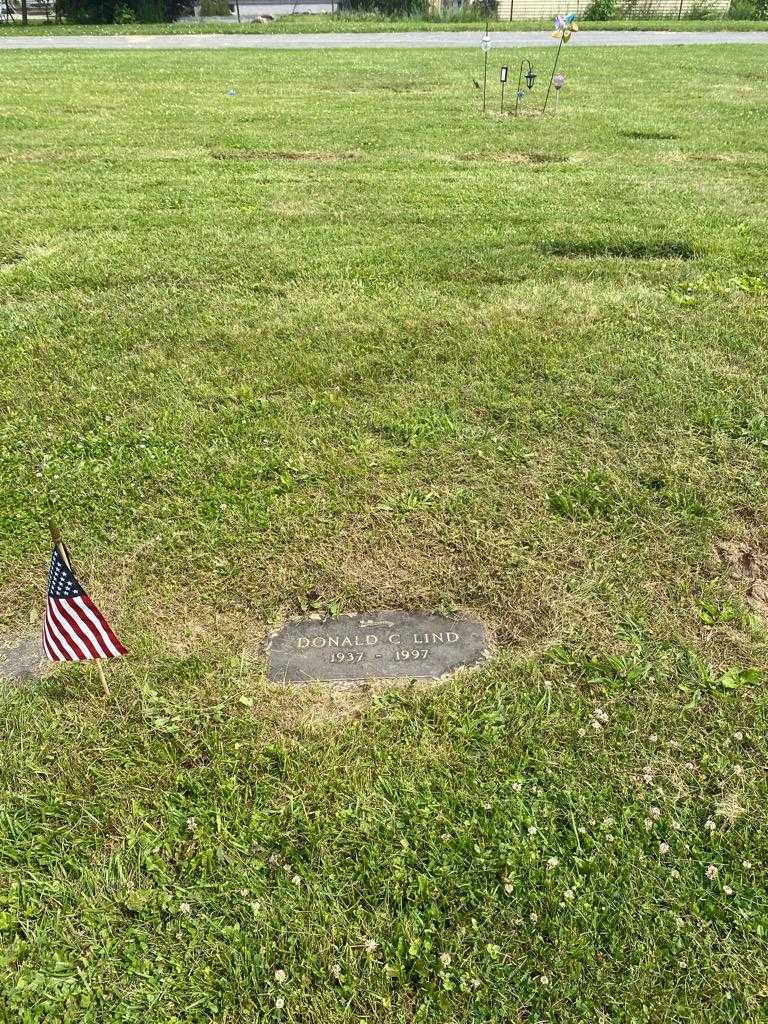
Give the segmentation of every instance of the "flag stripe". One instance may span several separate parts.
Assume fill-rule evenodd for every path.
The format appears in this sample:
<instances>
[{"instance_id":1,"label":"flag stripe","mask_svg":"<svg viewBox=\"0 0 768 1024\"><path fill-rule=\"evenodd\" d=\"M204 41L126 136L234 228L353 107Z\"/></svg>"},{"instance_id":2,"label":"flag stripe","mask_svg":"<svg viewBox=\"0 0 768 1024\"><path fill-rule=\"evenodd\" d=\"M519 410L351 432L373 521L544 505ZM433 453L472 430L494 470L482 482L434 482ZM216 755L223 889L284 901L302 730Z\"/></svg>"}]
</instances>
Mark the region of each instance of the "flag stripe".
<instances>
[{"instance_id":1,"label":"flag stripe","mask_svg":"<svg viewBox=\"0 0 768 1024\"><path fill-rule=\"evenodd\" d=\"M69 610L69 602L57 601L57 612L67 620L70 627L70 633L76 634L80 647L87 651L86 658L96 658L103 657L104 653L93 636L87 624L77 614L75 609Z\"/></svg>"},{"instance_id":2,"label":"flag stripe","mask_svg":"<svg viewBox=\"0 0 768 1024\"><path fill-rule=\"evenodd\" d=\"M117 637L101 611L93 602L89 595L83 594L83 600L90 609L97 617L98 620L110 641L119 654L125 654L126 650Z\"/></svg>"},{"instance_id":3,"label":"flag stripe","mask_svg":"<svg viewBox=\"0 0 768 1024\"><path fill-rule=\"evenodd\" d=\"M46 610L45 629L47 642L53 653L53 661L63 661L68 660L66 653L56 640L51 629L50 620L48 610Z\"/></svg>"},{"instance_id":4,"label":"flag stripe","mask_svg":"<svg viewBox=\"0 0 768 1024\"><path fill-rule=\"evenodd\" d=\"M81 615L85 619L87 618L92 629L97 637L106 657L119 656L119 652L112 642L99 617L91 608L85 597L74 598L74 602L77 606Z\"/></svg>"},{"instance_id":5,"label":"flag stripe","mask_svg":"<svg viewBox=\"0 0 768 1024\"><path fill-rule=\"evenodd\" d=\"M52 644L49 636L47 618L47 611L43 626L43 645L51 661L60 661L62 658Z\"/></svg>"},{"instance_id":6,"label":"flag stripe","mask_svg":"<svg viewBox=\"0 0 768 1024\"><path fill-rule=\"evenodd\" d=\"M84 611L90 618L102 643L113 657L118 657L125 653L125 649L115 635L101 612L93 603L88 595L84 594L83 596L74 598L74 603Z\"/></svg>"},{"instance_id":7,"label":"flag stripe","mask_svg":"<svg viewBox=\"0 0 768 1024\"><path fill-rule=\"evenodd\" d=\"M60 633L56 623L51 600L48 603L48 615L47 619L49 631L49 635L54 642L62 657L62 660L77 660L76 657L63 636Z\"/></svg>"},{"instance_id":8,"label":"flag stripe","mask_svg":"<svg viewBox=\"0 0 768 1024\"><path fill-rule=\"evenodd\" d=\"M65 619L59 606L59 602L54 599L50 599L50 616L59 632L73 654L73 660L86 660L88 654L87 649L79 642L77 637Z\"/></svg>"}]
</instances>

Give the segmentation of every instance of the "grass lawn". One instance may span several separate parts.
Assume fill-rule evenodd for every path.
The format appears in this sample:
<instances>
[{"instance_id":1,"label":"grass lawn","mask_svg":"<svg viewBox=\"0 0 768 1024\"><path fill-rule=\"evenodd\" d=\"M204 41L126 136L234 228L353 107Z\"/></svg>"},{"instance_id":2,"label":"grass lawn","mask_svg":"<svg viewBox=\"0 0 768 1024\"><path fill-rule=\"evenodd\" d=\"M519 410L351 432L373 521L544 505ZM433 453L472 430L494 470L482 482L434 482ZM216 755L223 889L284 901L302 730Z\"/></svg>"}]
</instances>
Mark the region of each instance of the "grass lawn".
<instances>
[{"instance_id":1,"label":"grass lawn","mask_svg":"<svg viewBox=\"0 0 768 1024\"><path fill-rule=\"evenodd\" d=\"M480 55L461 52L4 53L0 97L0 626L8 636L38 628L52 510L83 574L132 654L111 669L112 699L103 698L90 668L63 668L38 685L3 686L0 764L0 1020L12 1022L398 1024L462 1022L756 1022L765 1018L768 989L766 624L715 550L718 543L764 546L768 538L767 70L760 48L567 51L559 116L482 119L472 85ZM492 628L498 656L481 671L436 684L340 693L267 686L259 646L269 626L305 607L351 611L391 606L472 610ZM552 53L535 52L539 103Z\"/></svg>"},{"instance_id":2,"label":"grass lawn","mask_svg":"<svg viewBox=\"0 0 768 1024\"><path fill-rule=\"evenodd\" d=\"M88 25L36 22L25 27L19 24L0 25L0 38L5 35L101 35L246 34L324 33L332 32L472 31L483 32L485 21L457 20L426 20L419 18L388 18L372 15L296 15L281 17L268 24L204 21L199 24L187 21L169 23ZM581 32L611 30L646 31L768 31L768 21L713 19L696 20L664 18L652 20L621 20L581 22ZM552 31L552 19L490 22L491 31Z\"/></svg>"}]
</instances>

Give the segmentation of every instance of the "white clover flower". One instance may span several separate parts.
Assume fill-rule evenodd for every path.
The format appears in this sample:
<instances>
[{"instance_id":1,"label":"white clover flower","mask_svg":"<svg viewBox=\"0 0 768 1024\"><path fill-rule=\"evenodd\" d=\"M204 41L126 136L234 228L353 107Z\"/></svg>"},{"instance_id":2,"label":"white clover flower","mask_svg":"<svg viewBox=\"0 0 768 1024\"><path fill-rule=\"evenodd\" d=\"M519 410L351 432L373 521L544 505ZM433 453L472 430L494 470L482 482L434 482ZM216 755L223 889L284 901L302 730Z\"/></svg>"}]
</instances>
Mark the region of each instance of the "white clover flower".
<instances>
[{"instance_id":1,"label":"white clover flower","mask_svg":"<svg viewBox=\"0 0 768 1024\"><path fill-rule=\"evenodd\" d=\"M615 818L610 815L603 818L602 825L605 827L612 827L615 823Z\"/></svg>"},{"instance_id":2,"label":"white clover flower","mask_svg":"<svg viewBox=\"0 0 768 1024\"><path fill-rule=\"evenodd\" d=\"M279 984L284 984L287 980L287 972L283 969L277 969L274 974L275 981Z\"/></svg>"},{"instance_id":3,"label":"white clover flower","mask_svg":"<svg viewBox=\"0 0 768 1024\"><path fill-rule=\"evenodd\" d=\"M752 862L748 860L743 860L742 863L742 867L748 870L752 868Z\"/></svg>"},{"instance_id":4,"label":"white clover flower","mask_svg":"<svg viewBox=\"0 0 768 1024\"><path fill-rule=\"evenodd\" d=\"M279 1010L283 1009L285 1005L285 1001L283 997L278 997L275 1001L275 1007Z\"/></svg>"},{"instance_id":5,"label":"white clover flower","mask_svg":"<svg viewBox=\"0 0 768 1024\"><path fill-rule=\"evenodd\" d=\"M743 740L744 736L743 732L739 730L738 730L733 733L733 738L737 741L739 742Z\"/></svg>"},{"instance_id":6,"label":"white clover flower","mask_svg":"<svg viewBox=\"0 0 768 1024\"><path fill-rule=\"evenodd\" d=\"M651 806L649 810L649 817L654 820L658 820L661 816L661 809L657 806Z\"/></svg>"},{"instance_id":7,"label":"white clover flower","mask_svg":"<svg viewBox=\"0 0 768 1024\"><path fill-rule=\"evenodd\" d=\"M584 738L585 737L587 733L585 728L579 728L577 733L580 738Z\"/></svg>"},{"instance_id":8,"label":"white clover flower","mask_svg":"<svg viewBox=\"0 0 768 1024\"><path fill-rule=\"evenodd\" d=\"M594 712L594 716L596 720L602 723L607 724L609 720L608 714L601 708L596 708Z\"/></svg>"},{"instance_id":9,"label":"white clover flower","mask_svg":"<svg viewBox=\"0 0 768 1024\"><path fill-rule=\"evenodd\" d=\"M681 876L678 870L674 868L673 867L670 871L670 875L673 879L677 879Z\"/></svg>"},{"instance_id":10,"label":"white clover flower","mask_svg":"<svg viewBox=\"0 0 768 1024\"><path fill-rule=\"evenodd\" d=\"M728 885L724 885L722 890L725 895L729 896L733 895L734 890L729 886Z\"/></svg>"},{"instance_id":11,"label":"white clover flower","mask_svg":"<svg viewBox=\"0 0 768 1024\"><path fill-rule=\"evenodd\" d=\"M193 817L188 817L186 821L186 827L189 832L194 832L198 827L196 819Z\"/></svg>"},{"instance_id":12,"label":"white clover flower","mask_svg":"<svg viewBox=\"0 0 768 1024\"><path fill-rule=\"evenodd\" d=\"M527 830L529 836L533 836L537 834L538 830L536 826L529 826Z\"/></svg>"},{"instance_id":13,"label":"white clover flower","mask_svg":"<svg viewBox=\"0 0 768 1024\"><path fill-rule=\"evenodd\" d=\"M652 829L654 824L653 820L649 817L644 818L644 826L646 830Z\"/></svg>"},{"instance_id":14,"label":"white clover flower","mask_svg":"<svg viewBox=\"0 0 768 1024\"><path fill-rule=\"evenodd\" d=\"M543 986L547 986L550 984L550 980L547 975L542 975L539 980L540 980L540 984Z\"/></svg>"},{"instance_id":15,"label":"white clover flower","mask_svg":"<svg viewBox=\"0 0 768 1024\"><path fill-rule=\"evenodd\" d=\"M530 922L535 924L538 920L538 915L535 911L530 913L529 918Z\"/></svg>"},{"instance_id":16,"label":"white clover flower","mask_svg":"<svg viewBox=\"0 0 768 1024\"><path fill-rule=\"evenodd\" d=\"M504 886L504 891L507 895L511 895L512 894L514 890L514 886L510 883L506 883Z\"/></svg>"},{"instance_id":17,"label":"white clover flower","mask_svg":"<svg viewBox=\"0 0 768 1024\"><path fill-rule=\"evenodd\" d=\"M650 734L649 739L650 743L654 744L658 742L658 735L656 734Z\"/></svg>"},{"instance_id":18,"label":"white clover flower","mask_svg":"<svg viewBox=\"0 0 768 1024\"><path fill-rule=\"evenodd\" d=\"M570 901L575 898L575 894L572 888L567 888L564 893L564 899Z\"/></svg>"},{"instance_id":19,"label":"white clover flower","mask_svg":"<svg viewBox=\"0 0 768 1024\"><path fill-rule=\"evenodd\" d=\"M735 775L740 776L742 775L744 770L742 765L738 764L733 766L733 771Z\"/></svg>"},{"instance_id":20,"label":"white clover flower","mask_svg":"<svg viewBox=\"0 0 768 1024\"><path fill-rule=\"evenodd\" d=\"M663 855L669 853L670 847L668 843L664 842L659 842L659 853Z\"/></svg>"},{"instance_id":21,"label":"white clover flower","mask_svg":"<svg viewBox=\"0 0 768 1024\"><path fill-rule=\"evenodd\" d=\"M367 939L364 944L364 947L367 953L372 953L376 952L378 948L378 944L376 940L371 939Z\"/></svg>"},{"instance_id":22,"label":"white clover flower","mask_svg":"<svg viewBox=\"0 0 768 1024\"><path fill-rule=\"evenodd\" d=\"M301 875L295 874L291 877L291 882L295 885L300 885L302 881Z\"/></svg>"},{"instance_id":23,"label":"white clover flower","mask_svg":"<svg viewBox=\"0 0 768 1024\"><path fill-rule=\"evenodd\" d=\"M715 865L711 864L706 868L705 874L708 879L713 880L718 877L718 869Z\"/></svg>"},{"instance_id":24,"label":"white clover flower","mask_svg":"<svg viewBox=\"0 0 768 1024\"><path fill-rule=\"evenodd\" d=\"M471 985L473 989L478 989L480 988L482 984L481 980L477 978L473 978L471 981Z\"/></svg>"},{"instance_id":25,"label":"white clover flower","mask_svg":"<svg viewBox=\"0 0 768 1024\"><path fill-rule=\"evenodd\" d=\"M559 859L555 856L550 856L547 861L547 868L552 869L556 868L559 864Z\"/></svg>"},{"instance_id":26,"label":"white clover flower","mask_svg":"<svg viewBox=\"0 0 768 1024\"><path fill-rule=\"evenodd\" d=\"M522 789L522 784L518 781L516 781L511 784L511 788L513 792L519 793Z\"/></svg>"},{"instance_id":27,"label":"white clover flower","mask_svg":"<svg viewBox=\"0 0 768 1024\"><path fill-rule=\"evenodd\" d=\"M543 683L544 688L550 691L553 687L553 682L550 680L545 680Z\"/></svg>"},{"instance_id":28,"label":"white clover flower","mask_svg":"<svg viewBox=\"0 0 768 1024\"><path fill-rule=\"evenodd\" d=\"M592 728L596 731L600 731L603 727L601 723L597 719L593 719L590 724Z\"/></svg>"},{"instance_id":29,"label":"white clover flower","mask_svg":"<svg viewBox=\"0 0 768 1024\"><path fill-rule=\"evenodd\" d=\"M446 952L441 953L439 958L441 963L444 967L450 966L451 962L451 955Z\"/></svg>"},{"instance_id":30,"label":"white clover flower","mask_svg":"<svg viewBox=\"0 0 768 1024\"><path fill-rule=\"evenodd\" d=\"M184 915L189 915L191 912L191 905L187 902L182 902L179 906L179 912Z\"/></svg>"},{"instance_id":31,"label":"white clover flower","mask_svg":"<svg viewBox=\"0 0 768 1024\"><path fill-rule=\"evenodd\" d=\"M704 823L704 828L709 831L716 831L716 824L714 820L710 818Z\"/></svg>"}]
</instances>

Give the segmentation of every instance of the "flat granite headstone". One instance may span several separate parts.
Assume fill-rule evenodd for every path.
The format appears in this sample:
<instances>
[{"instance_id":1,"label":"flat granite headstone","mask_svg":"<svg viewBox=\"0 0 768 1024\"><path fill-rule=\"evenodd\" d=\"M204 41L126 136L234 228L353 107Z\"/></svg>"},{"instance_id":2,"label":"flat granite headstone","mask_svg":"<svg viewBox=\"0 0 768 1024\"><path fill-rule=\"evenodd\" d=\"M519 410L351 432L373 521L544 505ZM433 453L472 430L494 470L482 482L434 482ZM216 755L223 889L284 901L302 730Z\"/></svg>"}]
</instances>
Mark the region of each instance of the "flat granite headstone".
<instances>
[{"instance_id":1,"label":"flat granite headstone","mask_svg":"<svg viewBox=\"0 0 768 1024\"><path fill-rule=\"evenodd\" d=\"M37 636L33 638L25 638L11 642L0 640L0 679L4 678L16 681L39 679L44 675L49 665L43 654L40 638Z\"/></svg>"},{"instance_id":2,"label":"flat granite headstone","mask_svg":"<svg viewBox=\"0 0 768 1024\"><path fill-rule=\"evenodd\" d=\"M268 659L268 678L274 682L308 683L312 681L355 682L371 679L424 678L438 679L463 667L475 666L487 657L489 645L484 624L467 616L412 613L397 610L385 610L362 614L345 614L332 618L315 615L288 622L272 633L266 647Z\"/></svg>"}]
</instances>

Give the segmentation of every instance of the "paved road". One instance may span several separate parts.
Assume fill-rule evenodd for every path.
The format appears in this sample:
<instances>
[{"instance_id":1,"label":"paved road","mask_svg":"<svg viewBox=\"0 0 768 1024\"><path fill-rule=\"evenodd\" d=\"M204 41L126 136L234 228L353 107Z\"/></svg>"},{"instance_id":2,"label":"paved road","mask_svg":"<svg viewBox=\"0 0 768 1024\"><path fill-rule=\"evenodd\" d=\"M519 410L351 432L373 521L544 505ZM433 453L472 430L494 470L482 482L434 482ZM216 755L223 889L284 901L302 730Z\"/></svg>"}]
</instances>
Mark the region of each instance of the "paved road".
<instances>
[{"instance_id":1,"label":"paved road","mask_svg":"<svg viewBox=\"0 0 768 1024\"><path fill-rule=\"evenodd\" d=\"M286 49L366 48L474 48L479 46L479 32L438 32L294 34L290 35L237 34L68 36L0 36L0 49L191 49L244 48ZM768 32L717 32L583 31L572 38L570 46L624 46L699 45L731 43L768 45ZM550 32L502 32L491 34L495 46L506 48L540 46L553 46Z\"/></svg>"}]
</instances>

